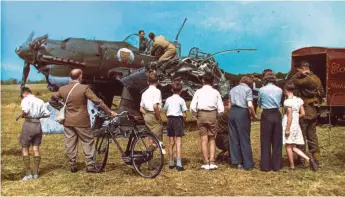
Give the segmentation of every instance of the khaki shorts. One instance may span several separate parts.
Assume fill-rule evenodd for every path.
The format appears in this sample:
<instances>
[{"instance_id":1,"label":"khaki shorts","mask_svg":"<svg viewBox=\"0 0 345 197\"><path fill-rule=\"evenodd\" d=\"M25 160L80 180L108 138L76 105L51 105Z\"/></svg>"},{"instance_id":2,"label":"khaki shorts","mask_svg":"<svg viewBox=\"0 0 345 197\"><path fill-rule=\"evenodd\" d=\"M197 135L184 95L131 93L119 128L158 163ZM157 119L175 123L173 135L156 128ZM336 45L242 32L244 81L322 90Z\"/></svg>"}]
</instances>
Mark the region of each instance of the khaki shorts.
<instances>
[{"instance_id":1,"label":"khaki shorts","mask_svg":"<svg viewBox=\"0 0 345 197\"><path fill-rule=\"evenodd\" d=\"M40 121L35 119L33 120L25 120L22 127L22 131L20 136L19 138L19 142L22 148L23 147L30 147L30 145L36 146L40 146L41 145L42 137L42 133Z\"/></svg>"},{"instance_id":2,"label":"khaki shorts","mask_svg":"<svg viewBox=\"0 0 345 197\"><path fill-rule=\"evenodd\" d=\"M159 123L156 118L154 114L155 113L149 112L144 115L145 124L151 132L155 134L159 139L160 140L162 141L163 135L163 127L162 123Z\"/></svg>"},{"instance_id":3,"label":"khaki shorts","mask_svg":"<svg viewBox=\"0 0 345 197\"><path fill-rule=\"evenodd\" d=\"M197 116L197 126L201 137L202 136L206 135L211 136L216 136L217 115L217 111L215 110L213 111L198 111Z\"/></svg>"}]
</instances>

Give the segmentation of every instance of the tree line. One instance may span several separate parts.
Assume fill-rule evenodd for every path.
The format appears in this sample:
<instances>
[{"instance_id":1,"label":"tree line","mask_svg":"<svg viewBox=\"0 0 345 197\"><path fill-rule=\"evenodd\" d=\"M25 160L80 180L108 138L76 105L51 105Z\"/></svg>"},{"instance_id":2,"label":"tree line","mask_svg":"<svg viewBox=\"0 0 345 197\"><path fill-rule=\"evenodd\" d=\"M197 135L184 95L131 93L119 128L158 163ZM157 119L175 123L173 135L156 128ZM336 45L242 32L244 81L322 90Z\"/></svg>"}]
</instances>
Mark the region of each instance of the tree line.
<instances>
[{"instance_id":1,"label":"tree line","mask_svg":"<svg viewBox=\"0 0 345 197\"><path fill-rule=\"evenodd\" d=\"M239 74L237 75L229 73L225 73L225 76L228 80L233 81L239 81L241 77L245 75L249 75L254 76L259 79L262 80L262 74L260 73L241 74ZM1 80L1 85L9 85L20 84L21 82L22 81L12 78L9 79L4 81L5 80ZM46 80L43 78L44 79L34 81L32 80L27 80L27 84L46 84ZM287 73L277 72L276 75L277 79L284 79L287 75Z\"/></svg>"},{"instance_id":2,"label":"tree line","mask_svg":"<svg viewBox=\"0 0 345 197\"><path fill-rule=\"evenodd\" d=\"M7 80L1 80L1 85L11 85L20 84L21 82L22 81L12 78L11 78ZM31 80L27 80L27 82L25 83L30 84L46 84L46 80L44 79L40 79L42 80L37 80L35 81Z\"/></svg>"}]
</instances>

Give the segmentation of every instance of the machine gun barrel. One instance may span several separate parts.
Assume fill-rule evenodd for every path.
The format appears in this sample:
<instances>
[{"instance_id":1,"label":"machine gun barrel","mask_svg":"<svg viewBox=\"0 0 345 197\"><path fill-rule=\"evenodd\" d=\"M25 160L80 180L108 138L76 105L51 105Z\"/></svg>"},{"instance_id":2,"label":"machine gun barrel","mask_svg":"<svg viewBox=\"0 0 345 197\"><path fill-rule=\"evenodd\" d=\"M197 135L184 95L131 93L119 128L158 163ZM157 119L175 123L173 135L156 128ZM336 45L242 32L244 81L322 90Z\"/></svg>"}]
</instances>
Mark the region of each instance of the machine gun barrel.
<instances>
[{"instance_id":1,"label":"machine gun barrel","mask_svg":"<svg viewBox=\"0 0 345 197\"><path fill-rule=\"evenodd\" d=\"M176 37L175 40L177 43L179 35L184 25L187 20L187 19L186 17L181 27L180 28Z\"/></svg>"}]
</instances>

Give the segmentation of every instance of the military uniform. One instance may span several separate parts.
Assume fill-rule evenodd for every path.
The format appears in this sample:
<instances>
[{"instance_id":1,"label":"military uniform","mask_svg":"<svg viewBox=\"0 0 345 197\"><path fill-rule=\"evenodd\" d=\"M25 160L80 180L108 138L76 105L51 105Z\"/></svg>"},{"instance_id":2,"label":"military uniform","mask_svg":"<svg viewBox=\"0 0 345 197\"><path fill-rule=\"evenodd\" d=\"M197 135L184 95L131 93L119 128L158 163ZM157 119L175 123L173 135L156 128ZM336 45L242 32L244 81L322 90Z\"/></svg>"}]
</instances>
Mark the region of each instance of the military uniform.
<instances>
[{"instance_id":1,"label":"military uniform","mask_svg":"<svg viewBox=\"0 0 345 197\"><path fill-rule=\"evenodd\" d=\"M176 55L176 50L175 46L171 43L163 36L158 36L154 38L154 42L151 51L151 55L157 56L155 55L158 53L156 53L158 49L161 49L162 51L163 52L159 54L159 60L157 61L165 61L174 58Z\"/></svg>"},{"instance_id":2,"label":"military uniform","mask_svg":"<svg viewBox=\"0 0 345 197\"><path fill-rule=\"evenodd\" d=\"M303 106L305 111L305 116L300 119L300 124L304 138L304 139L308 145L309 152L313 155L314 159L318 161L319 159L319 155L320 151L318 143L318 139L316 131L317 117L317 110L315 105L324 95L324 90L320 79L316 75L311 72L306 75L301 74L303 73L298 72L292 76L291 80L294 84L296 88L295 95L301 98L304 102ZM302 145L298 147L303 151L306 152L306 145Z\"/></svg>"},{"instance_id":3,"label":"military uniform","mask_svg":"<svg viewBox=\"0 0 345 197\"><path fill-rule=\"evenodd\" d=\"M140 38L139 47L139 51L140 53L144 53L148 50L149 44L149 42L147 38Z\"/></svg>"},{"instance_id":4,"label":"military uniform","mask_svg":"<svg viewBox=\"0 0 345 197\"><path fill-rule=\"evenodd\" d=\"M216 158L217 161L228 161L230 158L229 149L230 151L229 142L228 123L228 116L229 110L227 109L225 109L224 113L220 116L218 116L217 124L216 128L217 132L217 135L215 140L216 144L216 147L221 150L223 151L219 153Z\"/></svg>"}]
</instances>

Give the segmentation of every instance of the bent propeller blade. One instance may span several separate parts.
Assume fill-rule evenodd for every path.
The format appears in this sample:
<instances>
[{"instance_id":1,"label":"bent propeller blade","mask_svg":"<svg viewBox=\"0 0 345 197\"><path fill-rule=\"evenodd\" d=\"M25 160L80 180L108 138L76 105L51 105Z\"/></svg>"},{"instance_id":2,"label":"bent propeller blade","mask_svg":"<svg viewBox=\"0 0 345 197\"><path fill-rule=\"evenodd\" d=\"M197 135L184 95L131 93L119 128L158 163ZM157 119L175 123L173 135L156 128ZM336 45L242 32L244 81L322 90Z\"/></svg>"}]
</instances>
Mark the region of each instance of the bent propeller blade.
<instances>
[{"instance_id":1,"label":"bent propeller blade","mask_svg":"<svg viewBox=\"0 0 345 197\"><path fill-rule=\"evenodd\" d=\"M30 64L28 62L24 62L23 72L22 79L21 88L25 86L28 75L30 71Z\"/></svg>"}]
</instances>

